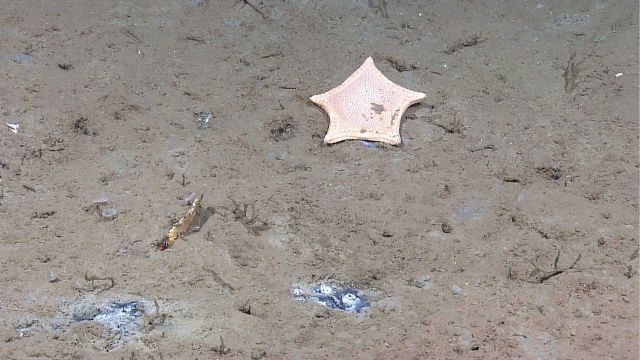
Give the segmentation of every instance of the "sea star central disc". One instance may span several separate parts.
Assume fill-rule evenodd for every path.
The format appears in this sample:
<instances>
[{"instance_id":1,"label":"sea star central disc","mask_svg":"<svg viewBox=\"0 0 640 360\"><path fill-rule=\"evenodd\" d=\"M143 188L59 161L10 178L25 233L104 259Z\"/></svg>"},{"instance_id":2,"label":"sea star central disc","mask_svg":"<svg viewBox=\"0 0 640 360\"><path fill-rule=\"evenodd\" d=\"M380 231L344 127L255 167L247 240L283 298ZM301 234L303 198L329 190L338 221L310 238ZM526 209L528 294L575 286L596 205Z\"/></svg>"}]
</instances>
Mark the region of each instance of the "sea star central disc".
<instances>
[{"instance_id":1,"label":"sea star central disc","mask_svg":"<svg viewBox=\"0 0 640 360\"><path fill-rule=\"evenodd\" d=\"M376 67L371 56L359 68L340 85L325 93L313 96L309 98L328 113L330 120L329 128L324 139L324 143L334 143L349 139L355 139L384 142L394 145L401 144L400 129L400 121L405 110L425 97L423 93L413 91L400 86L387 79Z\"/></svg>"}]
</instances>

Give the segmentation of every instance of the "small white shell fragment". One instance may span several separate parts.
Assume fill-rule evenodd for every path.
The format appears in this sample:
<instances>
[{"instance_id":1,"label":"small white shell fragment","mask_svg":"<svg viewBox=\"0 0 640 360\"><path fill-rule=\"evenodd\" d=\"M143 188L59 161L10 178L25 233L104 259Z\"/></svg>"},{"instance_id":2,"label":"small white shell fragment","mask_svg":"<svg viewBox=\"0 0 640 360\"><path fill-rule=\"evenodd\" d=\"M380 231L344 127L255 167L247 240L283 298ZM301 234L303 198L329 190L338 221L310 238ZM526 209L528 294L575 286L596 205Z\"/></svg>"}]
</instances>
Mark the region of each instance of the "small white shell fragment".
<instances>
[{"instance_id":1,"label":"small white shell fragment","mask_svg":"<svg viewBox=\"0 0 640 360\"><path fill-rule=\"evenodd\" d=\"M353 307L359 300L359 299L356 295L351 293L346 293L348 294L343 295L341 300L346 307L349 308Z\"/></svg>"},{"instance_id":2,"label":"small white shell fragment","mask_svg":"<svg viewBox=\"0 0 640 360\"><path fill-rule=\"evenodd\" d=\"M209 121L211 118L211 113L210 113L205 117L201 120L201 121L203 125L204 126L206 127L208 125Z\"/></svg>"},{"instance_id":3,"label":"small white shell fragment","mask_svg":"<svg viewBox=\"0 0 640 360\"><path fill-rule=\"evenodd\" d=\"M623 76L623 74L621 71L620 73L616 73L615 76L617 78Z\"/></svg>"},{"instance_id":4,"label":"small white shell fragment","mask_svg":"<svg viewBox=\"0 0 640 360\"><path fill-rule=\"evenodd\" d=\"M320 292L327 295L333 295L334 291L334 289L330 286L325 284L321 284L320 287Z\"/></svg>"},{"instance_id":5,"label":"small white shell fragment","mask_svg":"<svg viewBox=\"0 0 640 360\"><path fill-rule=\"evenodd\" d=\"M306 293L305 292L303 289L297 287L293 289L292 290L292 295L295 297L300 297L305 296Z\"/></svg>"},{"instance_id":6,"label":"small white shell fragment","mask_svg":"<svg viewBox=\"0 0 640 360\"><path fill-rule=\"evenodd\" d=\"M116 209L114 208L105 208L100 210L100 216L104 218L111 219L112 219L116 218L118 213Z\"/></svg>"},{"instance_id":7,"label":"small white shell fragment","mask_svg":"<svg viewBox=\"0 0 640 360\"><path fill-rule=\"evenodd\" d=\"M59 281L59 277L54 273L50 272L48 276L48 282L50 283L54 283Z\"/></svg>"},{"instance_id":8,"label":"small white shell fragment","mask_svg":"<svg viewBox=\"0 0 640 360\"><path fill-rule=\"evenodd\" d=\"M454 284L452 287L451 292L452 290L452 294L456 295L460 295L463 294L463 289L458 286Z\"/></svg>"},{"instance_id":9,"label":"small white shell fragment","mask_svg":"<svg viewBox=\"0 0 640 360\"><path fill-rule=\"evenodd\" d=\"M17 133L18 133L19 127L20 127L19 124L14 124L6 123L6 124L12 132Z\"/></svg>"},{"instance_id":10,"label":"small white shell fragment","mask_svg":"<svg viewBox=\"0 0 640 360\"><path fill-rule=\"evenodd\" d=\"M97 205L101 204L105 204L108 203L109 200L108 197L103 195L98 197L93 200L92 199L92 203Z\"/></svg>"},{"instance_id":11,"label":"small white shell fragment","mask_svg":"<svg viewBox=\"0 0 640 360\"><path fill-rule=\"evenodd\" d=\"M211 112L205 113L207 112L201 112L197 114L196 115L197 121L201 124L202 128L207 128L209 124L209 122L212 117L212 113Z\"/></svg>"}]
</instances>

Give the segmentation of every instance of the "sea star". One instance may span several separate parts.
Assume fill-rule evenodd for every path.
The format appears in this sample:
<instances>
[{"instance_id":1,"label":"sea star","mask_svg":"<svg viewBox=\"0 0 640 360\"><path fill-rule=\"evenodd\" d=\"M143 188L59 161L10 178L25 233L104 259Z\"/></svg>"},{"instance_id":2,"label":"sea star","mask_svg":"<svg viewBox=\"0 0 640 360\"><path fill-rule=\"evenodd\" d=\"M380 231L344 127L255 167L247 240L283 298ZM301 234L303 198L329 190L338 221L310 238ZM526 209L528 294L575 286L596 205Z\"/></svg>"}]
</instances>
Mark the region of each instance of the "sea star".
<instances>
[{"instance_id":1,"label":"sea star","mask_svg":"<svg viewBox=\"0 0 640 360\"><path fill-rule=\"evenodd\" d=\"M309 99L320 106L328 113L330 120L329 128L323 142L330 144L349 139L356 139L383 142L393 145L401 144L400 129L400 121L403 114L408 107L418 102L425 97L424 93L416 92L397 85L383 75L376 67L372 58L368 57L360 67L340 85L322 94L313 96Z\"/></svg>"}]
</instances>

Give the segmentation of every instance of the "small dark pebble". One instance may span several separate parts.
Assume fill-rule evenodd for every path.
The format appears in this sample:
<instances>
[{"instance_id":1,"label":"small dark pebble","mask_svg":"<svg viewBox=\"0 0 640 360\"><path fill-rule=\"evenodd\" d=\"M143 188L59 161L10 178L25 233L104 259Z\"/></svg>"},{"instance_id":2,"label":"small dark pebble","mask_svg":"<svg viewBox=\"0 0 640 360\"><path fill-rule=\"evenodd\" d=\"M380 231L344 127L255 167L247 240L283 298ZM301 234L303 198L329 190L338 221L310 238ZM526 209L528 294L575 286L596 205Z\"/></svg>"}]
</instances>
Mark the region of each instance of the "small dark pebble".
<instances>
[{"instance_id":1,"label":"small dark pebble","mask_svg":"<svg viewBox=\"0 0 640 360\"><path fill-rule=\"evenodd\" d=\"M442 223L441 228L444 233L448 233L447 234L452 232L452 226L447 223Z\"/></svg>"}]
</instances>

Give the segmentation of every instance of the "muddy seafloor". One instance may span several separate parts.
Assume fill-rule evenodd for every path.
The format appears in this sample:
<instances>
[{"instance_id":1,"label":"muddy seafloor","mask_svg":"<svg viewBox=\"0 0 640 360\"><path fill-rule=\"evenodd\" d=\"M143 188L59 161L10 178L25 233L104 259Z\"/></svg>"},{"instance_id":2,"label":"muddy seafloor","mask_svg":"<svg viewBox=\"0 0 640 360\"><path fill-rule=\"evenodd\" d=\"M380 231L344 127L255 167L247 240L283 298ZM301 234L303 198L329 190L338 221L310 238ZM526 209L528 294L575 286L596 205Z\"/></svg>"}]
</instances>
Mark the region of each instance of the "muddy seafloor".
<instances>
[{"instance_id":1,"label":"muddy seafloor","mask_svg":"<svg viewBox=\"0 0 640 360\"><path fill-rule=\"evenodd\" d=\"M638 4L634 1L198 1L0 1L0 233L1 237L0 358L244 359L427 358L638 358ZM358 140L322 145L329 117L307 99L339 84L370 55L384 74L398 84L427 94L423 102L410 108L402 119L402 146L364 146ZM209 218L165 252L153 246L188 209L186 194L203 193L203 208L210 208ZM362 295L357 311L341 311ZM213 113L205 127L196 114ZM16 134L4 124L20 124Z\"/></svg>"}]
</instances>

